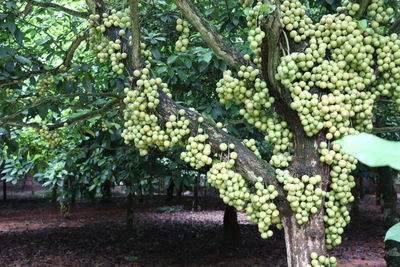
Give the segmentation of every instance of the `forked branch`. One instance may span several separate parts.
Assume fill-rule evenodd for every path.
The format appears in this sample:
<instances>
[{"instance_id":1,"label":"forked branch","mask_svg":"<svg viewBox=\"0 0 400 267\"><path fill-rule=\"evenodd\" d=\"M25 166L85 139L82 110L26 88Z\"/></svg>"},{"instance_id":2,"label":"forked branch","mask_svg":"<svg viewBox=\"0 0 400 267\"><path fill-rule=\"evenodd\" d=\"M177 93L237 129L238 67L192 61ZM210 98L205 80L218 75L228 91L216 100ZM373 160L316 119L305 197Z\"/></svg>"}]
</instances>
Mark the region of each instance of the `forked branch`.
<instances>
[{"instance_id":1,"label":"forked branch","mask_svg":"<svg viewBox=\"0 0 400 267\"><path fill-rule=\"evenodd\" d=\"M196 6L189 0L173 0L173 1L181 11L183 15L196 29L201 35L204 40L207 44L214 52L214 53L220 57L233 67L238 68L242 65L244 65L245 61L240 53L236 51L230 46L225 43L215 30L214 31L207 21L200 13Z\"/></svg>"}]
</instances>

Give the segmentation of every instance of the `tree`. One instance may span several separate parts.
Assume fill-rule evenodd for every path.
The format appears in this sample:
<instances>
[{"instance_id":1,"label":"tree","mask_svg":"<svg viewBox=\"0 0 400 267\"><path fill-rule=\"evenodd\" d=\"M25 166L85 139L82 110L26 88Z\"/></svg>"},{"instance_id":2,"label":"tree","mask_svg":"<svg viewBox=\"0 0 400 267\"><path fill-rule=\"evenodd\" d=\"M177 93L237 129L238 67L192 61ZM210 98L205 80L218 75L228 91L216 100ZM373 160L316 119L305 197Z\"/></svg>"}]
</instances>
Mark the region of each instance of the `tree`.
<instances>
[{"instance_id":1,"label":"tree","mask_svg":"<svg viewBox=\"0 0 400 267\"><path fill-rule=\"evenodd\" d=\"M119 118L124 130L121 135L127 144L134 145L144 157L155 147L164 150L178 146L186 148L179 156L194 168L209 167L208 181L218 189L224 202L240 211L245 211L251 221L256 222L263 238L272 236L271 224L284 229L289 266L336 266L336 259L327 257L327 249L340 244L343 231L350 220L347 204L352 202L351 188L355 185L351 172L356 168L357 160L344 152L340 145L330 142L346 135L372 130L373 106L378 98L391 98L400 105L400 44L395 10L382 0L345 2L334 14L326 14L315 23L307 14L307 7L296 0L278 1L239 1L244 5L239 14L245 14L247 27L243 29L238 19L230 29L239 37L233 38L229 31L218 32L213 28L219 22L208 17L211 11L200 9L206 1L172 0L170 5L163 1L140 3L136 0L118 3L100 0L86 0L87 8L82 11L51 3L28 0L24 13L39 12L35 7L58 10L74 17L88 19L91 29L77 34L75 40L70 43L62 60L53 57L63 55L51 45L52 36L43 42L46 46L52 67L36 64L41 53L36 42L33 52L23 46L21 29L15 26L16 2L8 1L3 5L11 9L1 25L12 35L4 38L10 44L1 50L9 58L15 59L18 63L3 62L4 71L0 84L12 98L8 101L21 109L16 111L3 106L5 116L0 121L0 127L31 127L40 129L40 134L55 144L59 141L55 131L63 126L72 129L84 121L112 112ZM148 29L162 31L163 16L154 16L157 5L166 7L167 12L179 10L183 18L177 20L176 30L181 34L175 44L175 55L168 57L168 65L185 56L191 41L190 28L203 38L197 46L206 45L230 67L217 84L216 92L205 92L201 97L217 98L228 109L235 106L242 117L266 136L266 140L274 144L273 156L268 163L252 140L242 140L219 123L191 108L185 107L174 100L174 89L160 77L169 68L160 59L160 53L168 53L168 47L149 50L146 41L156 41L156 34L149 38ZM95 59L97 76L91 80L87 73L88 67L76 67L75 72L83 78L84 92L65 93L74 86L65 82L63 87L53 87L57 75L67 75L76 51L84 55L88 47ZM50 125L40 125L29 111L61 99L67 99L61 104L69 106L84 105L87 112L75 114L67 108L48 106L39 110L44 121L52 121ZM37 87L37 93L13 99L14 90L26 91L27 80L41 74ZM119 93L108 92L96 93L93 84L102 88L108 84L123 88L124 97ZM226 1L225 13L229 16L238 8L236 1ZM72 18L70 27L76 31L84 20ZM63 116L54 116L48 111L68 109ZM192 75L177 71L178 75L189 79ZM212 54L205 53L202 59L209 62ZM248 34L246 49L241 43ZM84 48L79 45L86 40L89 45ZM8 41L13 37L17 44ZM64 1L73 6L74 1ZM67 30L65 24L60 29Z\"/></svg>"}]
</instances>

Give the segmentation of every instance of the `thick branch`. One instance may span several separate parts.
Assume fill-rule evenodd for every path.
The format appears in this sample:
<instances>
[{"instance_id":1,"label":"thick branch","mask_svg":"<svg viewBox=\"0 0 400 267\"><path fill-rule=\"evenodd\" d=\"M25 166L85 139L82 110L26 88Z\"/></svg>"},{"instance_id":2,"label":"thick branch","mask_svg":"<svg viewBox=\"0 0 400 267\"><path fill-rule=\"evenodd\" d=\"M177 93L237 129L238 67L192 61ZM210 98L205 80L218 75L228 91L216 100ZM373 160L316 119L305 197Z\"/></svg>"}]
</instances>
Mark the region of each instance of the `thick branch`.
<instances>
[{"instance_id":1,"label":"thick branch","mask_svg":"<svg viewBox=\"0 0 400 267\"><path fill-rule=\"evenodd\" d=\"M89 32L87 30L84 34L80 35L74 40L69 48L66 52L64 58L64 59L61 65L53 69L47 70L44 69L30 72L20 77L15 79L7 80L0 81L0 87L3 87L18 83L35 76L47 73L54 74L56 74L64 72L69 66L73 58L74 54L76 50L83 41L89 36ZM65 69L61 68L64 65Z\"/></svg>"},{"instance_id":2,"label":"thick branch","mask_svg":"<svg viewBox=\"0 0 400 267\"><path fill-rule=\"evenodd\" d=\"M131 13L131 19L132 25L131 29L132 33L132 53L131 53L133 68L138 70L141 66L140 43L140 36L139 21L138 0L130 0L129 2Z\"/></svg>"},{"instance_id":3,"label":"thick branch","mask_svg":"<svg viewBox=\"0 0 400 267\"><path fill-rule=\"evenodd\" d=\"M27 0L28 3L35 6L38 6L46 8L52 8L62 12L67 13L71 15L76 17L87 18L89 17L89 13L87 12L81 12L70 9L53 3L47 2L43 2L31 0Z\"/></svg>"},{"instance_id":4,"label":"thick branch","mask_svg":"<svg viewBox=\"0 0 400 267\"><path fill-rule=\"evenodd\" d=\"M354 17L354 18L359 20L360 19L362 18L369 5L371 0L362 0L358 1L358 2L360 6L360 9L359 9Z\"/></svg>"},{"instance_id":5,"label":"thick branch","mask_svg":"<svg viewBox=\"0 0 400 267\"><path fill-rule=\"evenodd\" d=\"M70 118L63 122L58 123L54 125L49 125L49 130L54 130L58 128L64 127L65 122L69 125L82 121L90 119L95 117L100 116L113 109L114 108L123 104L123 102L121 99L117 99L107 104L102 108L82 115ZM0 124L0 126L14 126L21 127L42 128L40 127L42 126L37 123L27 123L21 122L10 121Z\"/></svg>"},{"instance_id":6,"label":"thick branch","mask_svg":"<svg viewBox=\"0 0 400 267\"><path fill-rule=\"evenodd\" d=\"M60 66L64 66L67 68L68 68L73 58L74 54L76 50L84 40L86 40L89 36L89 31L87 31L80 35L74 40L69 48L66 53L62 64L58 67L58 72L63 72L59 69L60 67Z\"/></svg>"},{"instance_id":7,"label":"thick branch","mask_svg":"<svg viewBox=\"0 0 400 267\"><path fill-rule=\"evenodd\" d=\"M389 31L389 33L395 33L400 34L400 16L393 24L390 28Z\"/></svg>"},{"instance_id":8,"label":"thick branch","mask_svg":"<svg viewBox=\"0 0 400 267\"><path fill-rule=\"evenodd\" d=\"M211 27L207 21L200 13L196 6L188 0L173 0L173 1L181 11L183 15L196 29L201 35L210 48L214 51L215 54L219 56L229 64L238 69L240 66L246 64L241 54L232 49L232 47L224 43L221 38Z\"/></svg>"},{"instance_id":9,"label":"thick branch","mask_svg":"<svg viewBox=\"0 0 400 267\"><path fill-rule=\"evenodd\" d=\"M238 140L227 133L217 128L213 125L206 121L200 125L209 136L208 142L212 147L214 153L219 152L219 145L222 143L230 144L231 143L235 144L235 152L237 152L239 156L235 164L236 170L240 172L247 181L251 183L255 182L257 177L263 177L264 181L268 184L274 185L277 189L279 193L278 201L281 213L289 214L291 210L286 199L285 193L282 187L276 179L275 170L271 165L258 157ZM178 111L183 108L186 112L185 116L190 122L190 128L193 135L197 133L198 125L197 119L201 116L197 111L193 111L178 104L160 91L160 102L157 108L157 111L164 121L167 121L170 115L174 114L178 116Z\"/></svg>"}]
</instances>

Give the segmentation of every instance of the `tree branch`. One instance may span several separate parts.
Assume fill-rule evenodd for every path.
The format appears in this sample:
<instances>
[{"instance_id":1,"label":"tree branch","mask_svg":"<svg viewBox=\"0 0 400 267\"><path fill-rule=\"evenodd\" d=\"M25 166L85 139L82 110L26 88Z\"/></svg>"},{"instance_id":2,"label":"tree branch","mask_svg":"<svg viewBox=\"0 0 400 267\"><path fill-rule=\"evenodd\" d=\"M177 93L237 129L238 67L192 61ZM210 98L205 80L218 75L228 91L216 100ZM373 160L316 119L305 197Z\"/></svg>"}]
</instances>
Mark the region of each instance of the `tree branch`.
<instances>
[{"instance_id":1,"label":"tree branch","mask_svg":"<svg viewBox=\"0 0 400 267\"><path fill-rule=\"evenodd\" d=\"M196 29L201 35L210 48L214 51L215 54L219 56L229 64L235 68L239 68L240 66L245 64L245 61L240 53L232 49L232 47L224 43L219 35L212 29L210 25L205 18L200 15L200 12L195 5L188 0L173 0L173 1L181 11L183 15Z\"/></svg>"},{"instance_id":2,"label":"tree branch","mask_svg":"<svg viewBox=\"0 0 400 267\"><path fill-rule=\"evenodd\" d=\"M40 101L34 103L25 107L14 113L10 115L0 119L0 121L6 122L10 120L14 119L24 111L30 109L35 108L47 103L52 100L56 99L57 100L64 98L85 97L103 97L101 98L108 97L112 97L120 99L122 99L122 97L114 94L63 94L59 95L54 95L41 98ZM23 97L19 98L16 99L21 99L25 97Z\"/></svg>"},{"instance_id":3,"label":"tree branch","mask_svg":"<svg viewBox=\"0 0 400 267\"><path fill-rule=\"evenodd\" d=\"M392 127L387 127L373 128L372 132L375 134L380 133L389 133L400 132L400 126L394 126Z\"/></svg>"},{"instance_id":4,"label":"tree branch","mask_svg":"<svg viewBox=\"0 0 400 267\"><path fill-rule=\"evenodd\" d=\"M358 2L360 6L360 9L359 9L354 17L354 18L358 20L361 19L368 7L368 4L369 6L371 0L359 0Z\"/></svg>"},{"instance_id":5,"label":"tree branch","mask_svg":"<svg viewBox=\"0 0 400 267\"><path fill-rule=\"evenodd\" d=\"M43 2L31 0L26 0L26 2L32 5L47 8L52 8L58 10L76 17L79 17L87 19L89 17L89 13L87 12L81 12L77 11L64 7L63 6L48 2Z\"/></svg>"},{"instance_id":6,"label":"tree branch","mask_svg":"<svg viewBox=\"0 0 400 267\"><path fill-rule=\"evenodd\" d=\"M390 28L389 31L389 33L395 33L400 34L400 17L398 18L397 19Z\"/></svg>"},{"instance_id":7,"label":"tree branch","mask_svg":"<svg viewBox=\"0 0 400 267\"><path fill-rule=\"evenodd\" d=\"M140 69L142 64L140 63L142 62L140 52L140 38L139 19L138 0L129 0L130 9L131 13L131 20L132 24L131 28L132 34L132 47L131 51L132 51L131 55L133 67L135 69Z\"/></svg>"},{"instance_id":8,"label":"tree branch","mask_svg":"<svg viewBox=\"0 0 400 267\"><path fill-rule=\"evenodd\" d=\"M62 64L55 68L50 70L44 70L46 69L35 71L33 71L22 76L18 78L7 80L0 81L0 87L3 87L18 83L35 76L47 73L53 74L57 74L66 71L60 66L64 66L67 70L73 58L73 56L76 50L82 42L83 41L89 36L89 32L87 31L83 34L78 36L72 43L65 55Z\"/></svg>"},{"instance_id":9,"label":"tree branch","mask_svg":"<svg viewBox=\"0 0 400 267\"><path fill-rule=\"evenodd\" d=\"M287 215L292 213L289 203L286 200L286 194L276 178L274 168L264 160L260 159L237 139L219 129L206 120L201 126L209 136L207 142L211 145L214 152L219 152L219 145L222 143L235 143L235 151L241 156L236 160L235 167L249 183L254 183L257 177L262 177L266 183L275 186L279 194L278 198L276 199L280 212ZM197 134L198 124L198 119L201 115L197 111L193 111L178 104L161 91L159 91L159 98L160 102L157 107L157 112L160 118L160 123L168 121L171 114L178 115L179 109L184 109L186 113L185 117L189 119L190 123L189 127L192 135ZM207 22L196 13L193 13L193 10L198 11L190 2L179 0L173 0L177 5L180 4L186 12L193 16L192 19L196 24L200 23L199 27L206 30L205 34L209 37L208 41L218 46L216 49L226 48L217 35L214 35ZM232 62L234 66L239 66L242 64L239 60L243 60L241 56L229 48L233 55L237 55L237 57L232 57L232 54L225 54ZM109 39L113 40L117 38L115 29L110 28L104 33ZM103 0L96 1L96 12L103 12L106 10ZM126 70L132 78L134 69L128 67L133 64L126 64ZM126 52L129 47L122 42L122 50ZM130 57L128 60L132 60Z\"/></svg>"},{"instance_id":10,"label":"tree branch","mask_svg":"<svg viewBox=\"0 0 400 267\"><path fill-rule=\"evenodd\" d=\"M64 122L49 126L49 129L52 130L63 127L66 122L69 125L76 123L80 121L87 120L104 114L109 111L118 106L121 106L123 103L122 99L117 99L107 104L102 108L85 114L75 117L69 119Z\"/></svg>"},{"instance_id":11,"label":"tree branch","mask_svg":"<svg viewBox=\"0 0 400 267\"><path fill-rule=\"evenodd\" d=\"M82 115L70 118L63 122L58 123L54 125L49 125L49 130L54 130L58 128L64 127L65 122L69 125L82 121L90 119L104 114L109 111L118 106L121 106L123 103L122 99L117 99L107 104L102 108ZM0 126L9 126L26 127L37 128L37 129L41 128L41 125L37 123L27 123L23 122L7 121L8 122L0 123Z\"/></svg>"},{"instance_id":12,"label":"tree branch","mask_svg":"<svg viewBox=\"0 0 400 267\"><path fill-rule=\"evenodd\" d=\"M279 203L280 211L286 214L292 212L286 199L286 195L282 187L276 179L275 170L272 166L265 161L259 158L237 139L233 137L229 134L217 128L209 122L205 120L200 126L198 123L198 117L201 117L201 114L178 104L167 96L161 91L159 91L160 97L160 102L157 109L158 114L162 117L163 121L168 121L171 114L178 116L179 109L185 109L185 116L190 122L189 127L191 130L192 135L197 134L197 129L201 126L210 137L206 140L212 147L214 153L219 153L219 145L222 143L230 144L231 143L235 144L235 152L237 152L239 156L235 164L235 169L240 172L247 181L251 183L255 183L257 177L263 177L266 183L275 186L279 194L277 201Z\"/></svg>"},{"instance_id":13,"label":"tree branch","mask_svg":"<svg viewBox=\"0 0 400 267\"><path fill-rule=\"evenodd\" d=\"M62 64L57 68L58 70L61 66L65 66L68 70L68 68L73 58L74 54L76 50L84 40L86 40L89 36L89 31L85 31L84 33L80 35L74 40L69 48L66 53ZM63 71L59 70L57 71L61 72Z\"/></svg>"}]
</instances>

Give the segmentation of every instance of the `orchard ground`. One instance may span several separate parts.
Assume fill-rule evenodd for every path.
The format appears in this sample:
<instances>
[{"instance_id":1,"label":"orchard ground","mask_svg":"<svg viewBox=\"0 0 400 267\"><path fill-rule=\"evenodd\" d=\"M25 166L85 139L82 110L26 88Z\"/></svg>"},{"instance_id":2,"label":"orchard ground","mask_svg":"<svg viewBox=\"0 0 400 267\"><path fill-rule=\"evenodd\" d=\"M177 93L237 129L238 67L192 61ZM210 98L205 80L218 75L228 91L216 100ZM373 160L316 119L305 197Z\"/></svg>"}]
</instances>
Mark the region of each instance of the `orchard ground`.
<instances>
[{"instance_id":1,"label":"orchard ground","mask_svg":"<svg viewBox=\"0 0 400 267\"><path fill-rule=\"evenodd\" d=\"M55 208L44 199L12 201L0 204L0 266L153 266L269 266L273 267L286 266L285 246L282 233L275 231L275 235L266 242L260 238L256 225L248 222L243 214L239 214L239 221L244 240L241 248L237 249L225 247L223 243L223 213L224 207L219 199L209 196L200 203L202 211L191 212L192 202L189 196L182 200L184 211L168 213L160 212L157 208L166 206L165 197L158 197L146 198L143 203L135 202L136 212L134 222L134 232L126 231L124 205L121 198L114 199L112 203L96 203L78 202L77 206L72 210L70 219L63 219ZM369 195L360 204L360 214L346 230L343 244L333 250L332 254L338 258L339 266L345 267L370 266L385 266L383 255L383 235L382 216L373 196Z\"/></svg>"}]
</instances>

